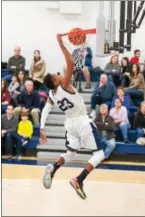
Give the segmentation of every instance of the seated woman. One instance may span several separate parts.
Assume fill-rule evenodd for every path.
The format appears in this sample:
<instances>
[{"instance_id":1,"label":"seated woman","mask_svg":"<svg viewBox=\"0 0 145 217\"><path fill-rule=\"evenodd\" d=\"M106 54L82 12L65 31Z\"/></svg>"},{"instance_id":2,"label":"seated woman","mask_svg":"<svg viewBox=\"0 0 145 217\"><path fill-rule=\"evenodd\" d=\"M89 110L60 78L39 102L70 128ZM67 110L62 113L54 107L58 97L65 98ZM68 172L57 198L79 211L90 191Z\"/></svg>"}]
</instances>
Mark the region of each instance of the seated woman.
<instances>
[{"instance_id":1,"label":"seated woman","mask_svg":"<svg viewBox=\"0 0 145 217\"><path fill-rule=\"evenodd\" d=\"M46 65L45 61L41 58L40 53L40 51L39 50L35 50L34 53L34 57L32 61L29 73L29 76L32 80L33 78L34 84L34 89L35 89L39 90L43 85L44 87L43 83L43 79L46 69Z\"/></svg>"},{"instance_id":2,"label":"seated woman","mask_svg":"<svg viewBox=\"0 0 145 217\"><path fill-rule=\"evenodd\" d=\"M124 143L129 143L128 136L128 129L130 129L130 127L131 127L128 119L128 115L126 107L122 106L122 103L120 99L116 99L115 102L115 107L111 108L110 112L110 116L114 119L116 129L114 130L121 130L122 135L123 137Z\"/></svg>"},{"instance_id":3,"label":"seated woman","mask_svg":"<svg viewBox=\"0 0 145 217\"><path fill-rule=\"evenodd\" d=\"M130 83L130 79L131 65L128 58L127 57L123 57L125 58L122 58L121 63L121 86L124 87L128 87Z\"/></svg>"},{"instance_id":4,"label":"seated woman","mask_svg":"<svg viewBox=\"0 0 145 217\"><path fill-rule=\"evenodd\" d=\"M140 71L140 66L138 64L134 64L133 63L131 72L130 77L130 85L129 87L125 89L125 93L129 95L130 95L131 98L133 102L136 106L139 106L141 101L144 99L145 85L145 81L143 75Z\"/></svg>"},{"instance_id":5,"label":"seated woman","mask_svg":"<svg viewBox=\"0 0 145 217\"><path fill-rule=\"evenodd\" d=\"M111 57L110 63L109 63L105 66L104 73L108 75L109 81L114 83L116 85L114 86L119 86L120 84L121 67L119 64L118 55L115 55Z\"/></svg>"},{"instance_id":6,"label":"seated woman","mask_svg":"<svg viewBox=\"0 0 145 217\"><path fill-rule=\"evenodd\" d=\"M131 100L129 95L125 94L125 92L124 88L120 87L117 89L117 94L113 97L112 102L111 108L112 107L116 106L115 105L115 101L116 99L120 99L122 103L123 106L126 107L127 111L128 109L128 113L131 105Z\"/></svg>"},{"instance_id":7,"label":"seated woman","mask_svg":"<svg viewBox=\"0 0 145 217\"><path fill-rule=\"evenodd\" d=\"M7 81L6 80L2 80L1 89L2 87L1 100L1 113L4 114L6 112L7 106L10 102L11 100L11 95L8 90Z\"/></svg>"}]
</instances>

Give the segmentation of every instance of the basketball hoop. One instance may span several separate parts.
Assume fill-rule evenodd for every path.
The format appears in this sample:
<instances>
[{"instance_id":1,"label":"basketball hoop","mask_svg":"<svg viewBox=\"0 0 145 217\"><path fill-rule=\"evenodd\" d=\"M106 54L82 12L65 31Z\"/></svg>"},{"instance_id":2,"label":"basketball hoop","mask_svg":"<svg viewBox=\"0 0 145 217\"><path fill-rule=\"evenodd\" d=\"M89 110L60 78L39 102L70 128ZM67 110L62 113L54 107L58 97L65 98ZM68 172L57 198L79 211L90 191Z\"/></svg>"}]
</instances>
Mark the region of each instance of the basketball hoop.
<instances>
[{"instance_id":1,"label":"basketball hoop","mask_svg":"<svg viewBox=\"0 0 145 217\"><path fill-rule=\"evenodd\" d=\"M76 71L77 71L79 75L77 76L79 77L78 80L80 81L79 86L79 92L82 92L81 85L81 74L83 66L84 66L85 58L87 50L88 36L96 33L96 29L88 29L84 30L80 28L74 28L67 33L66 33L60 35L64 37L64 42L70 51L70 52L74 58L75 70Z\"/></svg>"}]
</instances>

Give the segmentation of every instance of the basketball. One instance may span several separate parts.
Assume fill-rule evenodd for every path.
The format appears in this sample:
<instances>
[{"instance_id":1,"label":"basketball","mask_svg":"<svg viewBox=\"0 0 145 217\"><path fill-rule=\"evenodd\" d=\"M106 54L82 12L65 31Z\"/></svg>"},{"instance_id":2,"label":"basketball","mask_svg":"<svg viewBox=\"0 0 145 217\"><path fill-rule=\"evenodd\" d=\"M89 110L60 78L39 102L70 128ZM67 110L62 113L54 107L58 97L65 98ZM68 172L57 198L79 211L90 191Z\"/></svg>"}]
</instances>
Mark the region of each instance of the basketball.
<instances>
[{"instance_id":1,"label":"basketball","mask_svg":"<svg viewBox=\"0 0 145 217\"><path fill-rule=\"evenodd\" d=\"M69 32L68 37L69 41L74 45L80 45L84 43L86 39L86 35L81 28L74 28Z\"/></svg>"}]
</instances>

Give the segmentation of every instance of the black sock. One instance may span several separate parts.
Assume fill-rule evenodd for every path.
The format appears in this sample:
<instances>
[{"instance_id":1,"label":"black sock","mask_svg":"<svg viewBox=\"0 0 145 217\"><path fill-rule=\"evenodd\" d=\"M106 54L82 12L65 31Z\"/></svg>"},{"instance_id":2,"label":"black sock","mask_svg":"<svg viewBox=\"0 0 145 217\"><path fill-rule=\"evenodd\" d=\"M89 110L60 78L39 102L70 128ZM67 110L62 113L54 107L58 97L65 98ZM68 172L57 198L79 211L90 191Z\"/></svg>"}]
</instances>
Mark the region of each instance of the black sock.
<instances>
[{"instance_id":1,"label":"black sock","mask_svg":"<svg viewBox=\"0 0 145 217\"><path fill-rule=\"evenodd\" d=\"M53 177L56 171L60 168L60 164L57 162L53 164L54 168L53 172L52 173L52 177Z\"/></svg>"},{"instance_id":2,"label":"black sock","mask_svg":"<svg viewBox=\"0 0 145 217\"><path fill-rule=\"evenodd\" d=\"M85 168L78 177L77 176L78 181L82 183L87 176L88 176L89 173Z\"/></svg>"}]
</instances>

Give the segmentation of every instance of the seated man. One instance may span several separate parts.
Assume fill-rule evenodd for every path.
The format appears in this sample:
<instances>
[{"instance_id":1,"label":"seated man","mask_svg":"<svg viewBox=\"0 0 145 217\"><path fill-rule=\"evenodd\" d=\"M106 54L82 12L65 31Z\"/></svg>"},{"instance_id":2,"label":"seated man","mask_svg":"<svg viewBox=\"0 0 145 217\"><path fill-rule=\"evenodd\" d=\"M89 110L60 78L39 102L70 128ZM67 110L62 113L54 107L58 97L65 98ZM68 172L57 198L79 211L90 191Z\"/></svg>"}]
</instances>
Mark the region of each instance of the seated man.
<instances>
[{"instance_id":1,"label":"seated man","mask_svg":"<svg viewBox=\"0 0 145 217\"><path fill-rule=\"evenodd\" d=\"M113 83L112 82L108 82L108 79L106 74L102 74L100 77L100 82L97 82L92 96L91 99L91 107L92 111L90 115L91 119L92 118L94 117L96 113L95 109L97 104L99 105L103 103L107 104L109 107L111 104L112 99L116 93L116 89Z\"/></svg>"},{"instance_id":2,"label":"seated man","mask_svg":"<svg viewBox=\"0 0 145 217\"><path fill-rule=\"evenodd\" d=\"M116 128L115 130L120 129L124 140L124 143L129 143L128 136L128 129L131 127L128 119L128 115L126 107L122 106L122 101L120 99L116 99L115 102L115 107L113 107L110 111L110 115L114 120Z\"/></svg>"},{"instance_id":3,"label":"seated man","mask_svg":"<svg viewBox=\"0 0 145 217\"><path fill-rule=\"evenodd\" d=\"M108 159L114 149L116 144L115 141L115 137L114 132L115 124L113 119L108 113L108 106L105 104L101 104L100 107L100 113L99 113L94 121L99 131L100 135L102 139L102 141L105 145L106 146L104 151L105 153L105 158Z\"/></svg>"},{"instance_id":4,"label":"seated man","mask_svg":"<svg viewBox=\"0 0 145 217\"><path fill-rule=\"evenodd\" d=\"M136 114L134 122L135 127L137 130L137 139L141 137L145 136L145 102L144 100L141 104L141 106L140 111Z\"/></svg>"},{"instance_id":5,"label":"seated man","mask_svg":"<svg viewBox=\"0 0 145 217\"><path fill-rule=\"evenodd\" d=\"M1 133L2 139L2 147L4 150L4 154L8 155L9 158L12 158L13 139L13 135L15 131L16 132L17 127L18 123L18 119L15 117L14 116L14 109L12 105L8 105L6 110L6 114L3 114L2 117L2 121L1 119L2 123L1 127L2 129Z\"/></svg>"},{"instance_id":6,"label":"seated man","mask_svg":"<svg viewBox=\"0 0 145 217\"><path fill-rule=\"evenodd\" d=\"M21 112L29 112L32 117L33 121L35 125L39 125L39 115L40 109L39 111L40 102L40 98L38 92L34 91L34 86L33 81L29 80L28 79L25 83L25 91L24 91L20 94L19 101L20 106L15 108L15 116L19 118Z\"/></svg>"},{"instance_id":7,"label":"seated man","mask_svg":"<svg viewBox=\"0 0 145 217\"><path fill-rule=\"evenodd\" d=\"M18 71L26 69L25 68L25 58L20 55L21 49L21 48L17 46L17 47L14 48L14 56L10 57L8 62L8 66L7 66L9 71L11 74L9 75L4 76L3 79L4 79L8 81L12 80L11 79L12 74L14 74L16 74Z\"/></svg>"}]
</instances>

